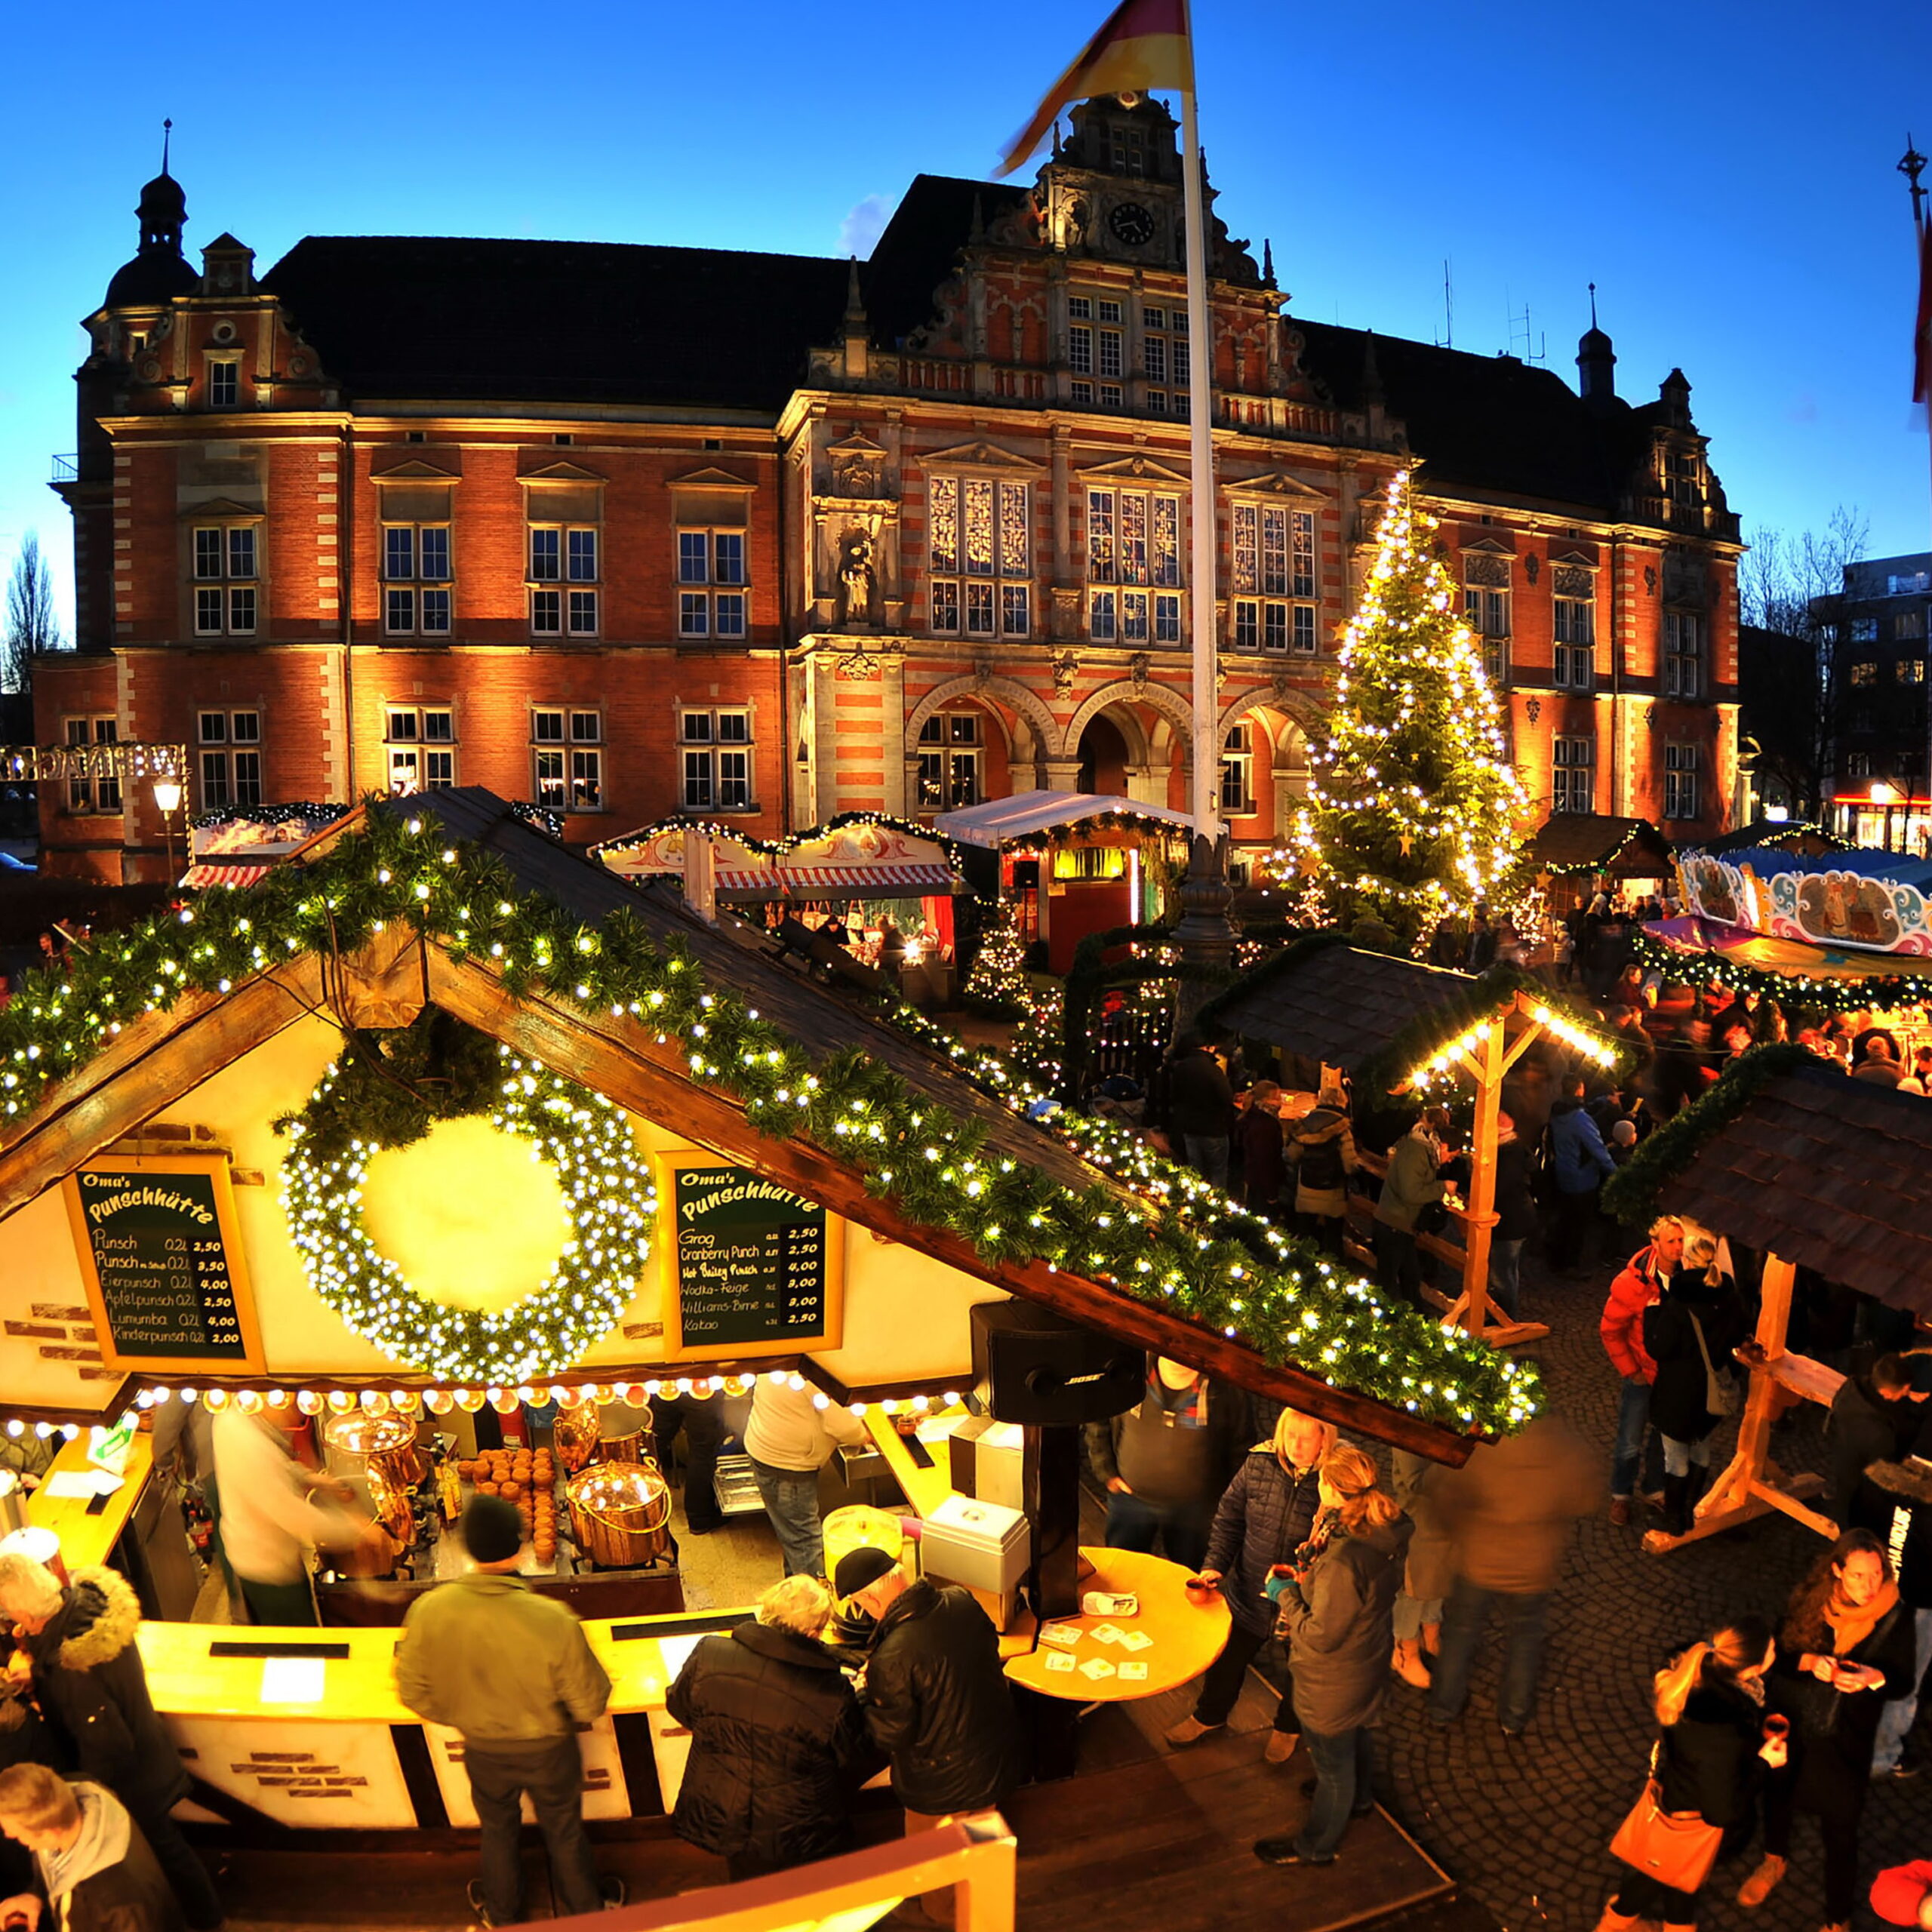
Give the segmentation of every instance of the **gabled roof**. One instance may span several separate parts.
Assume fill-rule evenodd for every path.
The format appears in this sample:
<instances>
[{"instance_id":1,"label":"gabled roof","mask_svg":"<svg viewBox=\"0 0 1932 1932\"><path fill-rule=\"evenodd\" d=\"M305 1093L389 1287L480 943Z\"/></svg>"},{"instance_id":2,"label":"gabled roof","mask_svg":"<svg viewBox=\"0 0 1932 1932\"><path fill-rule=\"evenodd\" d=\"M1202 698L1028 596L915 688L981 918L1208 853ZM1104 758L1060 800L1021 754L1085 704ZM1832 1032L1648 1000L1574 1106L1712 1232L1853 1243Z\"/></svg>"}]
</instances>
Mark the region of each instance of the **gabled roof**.
<instances>
[{"instance_id":1,"label":"gabled roof","mask_svg":"<svg viewBox=\"0 0 1932 1932\"><path fill-rule=\"evenodd\" d=\"M882 233L861 276L872 338L884 344L894 345L934 317L935 292L952 273L961 251L972 235L976 202L983 225L1024 205L1029 192L1023 187L921 174L913 179Z\"/></svg>"},{"instance_id":2,"label":"gabled roof","mask_svg":"<svg viewBox=\"0 0 1932 1932\"><path fill-rule=\"evenodd\" d=\"M1932 1171L1932 1100L1857 1079L1820 1065L1800 1067L1764 1082L1661 1189L1658 1205L1819 1273L1826 1280L1932 1320L1932 1223L1925 1214L1925 1176ZM1700 1106L1719 1100L1720 1086Z\"/></svg>"},{"instance_id":3,"label":"gabled roof","mask_svg":"<svg viewBox=\"0 0 1932 1932\"><path fill-rule=\"evenodd\" d=\"M805 377L808 348L835 340L846 294L846 265L829 259L708 249L584 242L432 237L308 236L261 277L334 379L355 398L708 405L774 414Z\"/></svg>"},{"instance_id":4,"label":"gabled roof","mask_svg":"<svg viewBox=\"0 0 1932 1932\"><path fill-rule=\"evenodd\" d=\"M1560 873L1595 869L1624 870L1641 876L1643 861L1657 861L1660 869L1668 867L1673 848L1662 833L1647 820L1591 814L1553 814L1530 841L1525 854L1537 868Z\"/></svg>"}]
</instances>

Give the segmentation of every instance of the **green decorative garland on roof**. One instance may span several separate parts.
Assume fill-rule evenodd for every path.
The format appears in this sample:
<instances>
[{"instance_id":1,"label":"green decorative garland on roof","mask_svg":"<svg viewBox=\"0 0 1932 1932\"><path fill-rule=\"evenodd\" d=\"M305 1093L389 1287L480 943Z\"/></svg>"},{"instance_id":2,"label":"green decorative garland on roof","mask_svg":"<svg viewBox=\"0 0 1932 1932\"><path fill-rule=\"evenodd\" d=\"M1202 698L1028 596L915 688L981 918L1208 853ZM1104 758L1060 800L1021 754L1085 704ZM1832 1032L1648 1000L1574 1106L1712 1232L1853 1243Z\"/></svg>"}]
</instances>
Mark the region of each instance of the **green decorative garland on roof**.
<instances>
[{"instance_id":1,"label":"green decorative garland on roof","mask_svg":"<svg viewBox=\"0 0 1932 1932\"><path fill-rule=\"evenodd\" d=\"M353 953L394 924L424 933L451 957L489 964L513 999L540 995L589 1012L632 1019L681 1048L690 1078L728 1094L768 1135L798 1135L835 1154L909 1221L955 1232L987 1260L1031 1261L1077 1273L1241 1340L1267 1361L1295 1365L1454 1430L1508 1431L1526 1422L1541 1404L1537 1371L1405 1309L1392 1306L1320 1252L1250 1218L1199 1180L1143 1152L1120 1152L1069 1116L1060 1133L1137 1192L1131 1204L1099 1184L1078 1191L1060 1186L1032 1164L987 1153L986 1128L935 1104L857 1048L821 1061L728 988L710 989L686 949L659 940L625 909L589 927L541 894L525 891L494 854L449 838L432 820L383 809L309 864L278 868L249 891L213 894L129 932L106 936L75 961L71 976L38 971L0 1017L0 1119L32 1112L53 1081L85 1065L126 1026L192 993L220 993L300 955Z\"/></svg>"},{"instance_id":2,"label":"green decorative garland on roof","mask_svg":"<svg viewBox=\"0 0 1932 1932\"><path fill-rule=\"evenodd\" d=\"M1631 934L1634 955L1638 964L1658 972L1666 981L1705 990L1718 986L1730 992L1754 991L1786 1007L1838 1013L1932 1004L1932 976L1904 973L1862 977L1811 977L1795 969L1776 970L1753 967L1734 955L1712 951L1689 952L1665 943L1638 928Z\"/></svg>"}]
</instances>

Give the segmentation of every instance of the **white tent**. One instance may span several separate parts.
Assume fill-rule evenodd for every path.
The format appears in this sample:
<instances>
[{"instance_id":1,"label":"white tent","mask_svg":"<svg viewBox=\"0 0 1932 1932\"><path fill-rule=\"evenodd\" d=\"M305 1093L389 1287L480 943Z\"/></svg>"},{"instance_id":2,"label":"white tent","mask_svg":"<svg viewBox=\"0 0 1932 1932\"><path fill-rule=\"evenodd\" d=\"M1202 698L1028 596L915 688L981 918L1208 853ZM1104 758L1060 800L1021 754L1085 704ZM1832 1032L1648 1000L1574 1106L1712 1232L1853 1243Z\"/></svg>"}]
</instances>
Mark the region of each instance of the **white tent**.
<instances>
[{"instance_id":1,"label":"white tent","mask_svg":"<svg viewBox=\"0 0 1932 1932\"><path fill-rule=\"evenodd\" d=\"M1073 826L1109 814L1131 814L1142 819L1166 823L1183 832L1191 832L1194 822L1190 814L1121 796L1035 789L937 815L934 829L962 844L995 849L1012 841Z\"/></svg>"}]
</instances>

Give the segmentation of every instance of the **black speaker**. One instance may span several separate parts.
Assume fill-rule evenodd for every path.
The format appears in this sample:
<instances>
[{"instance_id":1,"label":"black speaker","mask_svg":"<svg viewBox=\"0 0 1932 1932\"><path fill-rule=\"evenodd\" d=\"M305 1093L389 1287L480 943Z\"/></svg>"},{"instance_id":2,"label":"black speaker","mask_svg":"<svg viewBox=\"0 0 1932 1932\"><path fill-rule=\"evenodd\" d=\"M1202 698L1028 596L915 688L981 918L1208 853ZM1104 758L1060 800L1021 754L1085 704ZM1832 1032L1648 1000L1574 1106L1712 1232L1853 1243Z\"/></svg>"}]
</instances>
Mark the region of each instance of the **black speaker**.
<instances>
[{"instance_id":1,"label":"black speaker","mask_svg":"<svg viewBox=\"0 0 1932 1932\"><path fill-rule=\"evenodd\" d=\"M977 1395L995 1420L1023 1425L1075 1425L1108 1419L1140 1401L1145 1389L1146 1354L1143 1349L1069 1322L1022 1300L977 1304L971 1310L973 1365Z\"/></svg>"}]
</instances>

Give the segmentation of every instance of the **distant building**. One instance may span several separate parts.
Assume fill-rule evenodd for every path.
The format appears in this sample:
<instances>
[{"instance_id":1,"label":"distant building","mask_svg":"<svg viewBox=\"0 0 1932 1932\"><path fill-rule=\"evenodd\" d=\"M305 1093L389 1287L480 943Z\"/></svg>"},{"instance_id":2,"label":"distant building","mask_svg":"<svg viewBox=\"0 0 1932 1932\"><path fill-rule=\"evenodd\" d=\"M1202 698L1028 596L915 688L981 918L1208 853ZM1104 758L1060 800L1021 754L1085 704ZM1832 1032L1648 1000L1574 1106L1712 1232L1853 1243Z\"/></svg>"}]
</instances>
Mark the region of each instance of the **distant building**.
<instances>
[{"instance_id":1,"label":"distant building","mask_svg":"<svg viewBox=\"0 0 1932 1932\"><path fill-rule=\"evenodd\" d=\"M183 741L191 749L193 811L469 782L554 806L574 841L610 836L681 808L767 835L856 809L918 815L1039 785L1188 802L1190 601L1209 595L1220 646L1221 798L1240 853L1265 851L1288 826L1386 479L1414 461L1507 706L1516 763L1542 812L1649 817L1685 838L1724 828L1736 765L1737 527L1675 370L1639 405L1617 395L1611 340L1594 326L1580 345L1580 395L1548 370L1291 318L1271 262L1211 220L1212 343L1191 343L1183 293L1181 161L1165 108L1088 101L1031 188L919 176L866 264L695 248L399 237L309 237L259 277L248 247L223 234L192 268L181 252L186 198L166 171L142 192L140 248L88 319L77 450L56 477L75 518L79 655L41 674L40 737ZM151 799L78 783L42 801L50 868L155 877L165 851ZM1189 582L1189 383L1211 363L1216 412L1217 581Z\"/></svg>"},{"instance_id":2,"label":"distant building","mask_svg":"<svg viewBox=\"0 0 1932 1932\"><path fill-rule=\"evenodd\" d=\"M1924 854L1932 848L1932 795L1928 795L1927 629L1932 614L1932 552L1863 561L1845 568L1843 592L1826 626L1832 666L1830 688L1835 718L1832 798L1836 830L1859 843Z\"/></svg>"}]
</instances>

